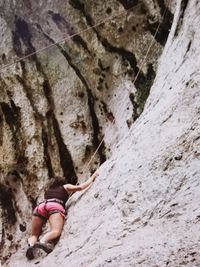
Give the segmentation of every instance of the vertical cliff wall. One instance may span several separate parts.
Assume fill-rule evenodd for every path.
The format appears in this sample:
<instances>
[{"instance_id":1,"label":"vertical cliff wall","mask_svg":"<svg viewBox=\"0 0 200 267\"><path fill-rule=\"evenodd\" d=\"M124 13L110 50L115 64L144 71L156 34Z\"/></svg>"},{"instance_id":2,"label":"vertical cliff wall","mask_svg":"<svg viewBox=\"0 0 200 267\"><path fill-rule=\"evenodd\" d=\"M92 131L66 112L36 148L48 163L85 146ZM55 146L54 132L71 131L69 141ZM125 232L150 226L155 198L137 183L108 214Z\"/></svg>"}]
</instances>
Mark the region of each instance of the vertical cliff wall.
<instances>
[{"instance_id":1,"label":"vertical cliff wall","mask_svg":"<svg viewBox=\"0 0 200 267\"><path fill-rule=\"evenodd\" d=\"M151 86L155 77L157 66L157 62L167 38L172 21L174 8L168 2L156 1L105 1L72 1L6 1L0 0L0 33L1 39L0 48L0 212L1 220L0 224L1 258L3 263L7 262L12 254L19 250L30 229L29 223L33 206L42 197L43 189L49 178L55 175L64 175L67 182L76 183L78 179L82 180L93 170L111 156L117 143L129 130L142 111ZM84 170L91 156L104 136L104 141L88 170ZM153 45L134 86L133 83L151 42ZM38 53L34 52L50 45L59 42L50 48ZM33 55L21 60L17 59L26 57L29 53ZM154 35L159 25L158 32L154 40ZM84 177L79 177L84 171ZM11 65L9 64L18 61L18 63ZM63 38L67 39L60 43Z\"/></svg>"},{"instance_id":2,"label":"vertical cliff wall","mask_svg":"<svg viewBox=\"0 0 200 267\"><path fill-rule=\"evenodd\" d=\"M76 175L82 173L83 168L105 134L105 140L98 152L94 166L105 161L111 153L112 144L127 130L139 115L142 109L155 75L157 59L166 40L172 19L171 12L167 9L164 21L161 20L166 6L159 1L154 4L152 1L108 1L103 5L97 2L76 0L54 3L54 1L32 3L28 1L19 1L15 3L11 1L1 1L1 67L20 58L72 35L76 36L51 48L19 62L1 71L1 145L4 152L1 156L1 170L2 176L6 176L9 172L17 171L22 178L29 177L29 182L56 174L64 174L69 182L76 182ZM133 88L132 84L157 27L158 22L162 22L151 51ZM128 94L121 107L117 104L122 95ZM126 117L120 118L119 113L128 108ZM114 17L106 23L108 17ZM89 27L94 27L87 31L83 31ZM115 124L113 128L112 123L115 118ZM121 13L119 17L114 16Z\"/></svg>"},{"instance_id":3,"label":"vertical cliff wall","mask_svg":"<svg viewBox=\"0 0 200 267\"><path fill-rule=\"evenodd\" d=\"M199 82L199 23L200 6L197 0L170 2L169 9L175 13L173 26L159 66L157 76L144 111L139 118L155 76L157 61L167 37L172 17L167 7L164 22L161 17L166 7L162 1L106 1L105 6L99 1L75 1L56 3L52 1L42 2L16 1L0 1L1 37L1 67L11 62L65 37L92 26L103 19L125 10L125 15L115 18L84 33L76 35L72 40L63 43L2 70L0 80L0 163L1 177L0 181L1 223L1 262L9 266L34 266L39 261L39 266L56 266L60 264L75 266L178 266L182 265L189 266L199 265L199 187ZM26 263L23 249L28 232L32 206L40 197L47 179L55 174L65 175L67 181L75 183L104 134L105 140L90 169L110 158L102 167L99 179L82 197L78 195L73 197L66 226L60 241L53 253L44 259L40 258L32 263ZM152 50L134 87L133 82L143 57L160 21L161 25ZM9 257L13 254L12 261L8 263Z\"/></svg>"},{"instance_id":4,"label":"vertical cliff wall","mask_svg":"<svg viewBox=\"0 0 200 267\"><path fill-rule=\"evenodd\" d=\"M195 0L177 1L175 16L169 38L160 61L156 78L143 113L130 129L129 133L121 141L113 153L112 157L100 168L100 176L89 190L82 194L73 197L68 213L68 217L62 237L54 251L44 259L40 258L29 265L34 267L36 263L42 266L47 266L67 265L71 267L80 266L98 267L103 266L121 266L125 267L132 266L200 266L200 244L199 240L200 222L199 195L200 185L199 179L200 167L199 163L200 151L200 92L199 88L200 84L199 66L200 60L199 40L200 36L200 2ZM15 260L13 266L27 264L20 251L18 256L19 263Z\"/></svg>"},{"instance_id":5,"label":"vertical cliff wall","mask_svg":"<svg viewBox=\"0 0 200 267\"><path fill-rule=\"evenodd\" d=\"M130 129L129 133L120 142L109 159L100 169L100 175L92 187L83 194L73 195L68 213L68 217L63 234L55 250L45 258L40 258L28 264L32 266L55 266L59 265L78 266L163 266L200 266L200 260L199 234L200 228L199 219L200 215L199 204L200 199L199 188L199 179L200 167L199 163L200 151L200 111L199 107L200 99L199 52L200 24L200 4L198 0L181 1L177 0L174 19L169 37L160 61L156 78L143 113ZM9 266L26 266L28 262L24 259L23 248L13 258Z\"/></svg>"}]
</instances>

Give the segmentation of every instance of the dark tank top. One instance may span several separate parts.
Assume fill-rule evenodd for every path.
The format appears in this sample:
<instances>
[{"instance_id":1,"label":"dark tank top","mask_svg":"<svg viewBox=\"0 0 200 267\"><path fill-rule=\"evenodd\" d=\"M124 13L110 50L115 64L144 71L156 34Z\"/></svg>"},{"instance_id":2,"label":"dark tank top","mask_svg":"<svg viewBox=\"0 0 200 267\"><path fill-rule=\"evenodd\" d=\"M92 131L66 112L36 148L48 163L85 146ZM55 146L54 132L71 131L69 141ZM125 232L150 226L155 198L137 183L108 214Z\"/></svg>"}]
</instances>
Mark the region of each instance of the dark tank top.
<instances>
[{"instance_id":1,"label":"dark tank top","mask_svg":"<svg viewBox=\"0 0 200 267\"><path fill-rule=\"evenodd\" d=\"M51 188L49 189L45 192L44 197L46 200L51 199L57 199L62 200L64 205L67 201L69 197L68 193L67 192L63 186L57 186L59 187Z\"/></svg>"}]
</instances>

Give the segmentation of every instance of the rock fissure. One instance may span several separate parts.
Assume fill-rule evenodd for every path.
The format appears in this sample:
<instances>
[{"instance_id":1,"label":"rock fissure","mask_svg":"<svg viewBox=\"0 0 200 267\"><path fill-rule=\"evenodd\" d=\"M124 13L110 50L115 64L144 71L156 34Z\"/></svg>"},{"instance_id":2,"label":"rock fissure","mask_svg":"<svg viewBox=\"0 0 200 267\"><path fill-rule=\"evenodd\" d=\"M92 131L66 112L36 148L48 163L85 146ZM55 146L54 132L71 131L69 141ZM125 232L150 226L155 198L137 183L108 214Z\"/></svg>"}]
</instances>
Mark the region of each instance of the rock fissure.
<instances>
[{"instance_id":1,"label":"rock fissure","mask_svg":"<svg viewBox=\"0 0 200 267\"><path fill-rule=\"evenodd\" d=\"M13 204L14 196L12 190L9 188L0 184L0 201L2 208L3 211L3 215L8 222L8 227L10 223L10 225L14 225L17 221L16 212L15 208Z\"/></svg>"},{"instance_id":2,"label":"rock fissure","mask_svg":"<svg viewBox=\"0 0 200 267\"><path fill-rule=\"evenodd\" d=\"M159 22L160 24L158 32L155 37L156 41L160 43L163 47L165 45L167 38L169 34L169 32L171 28L173 20L173 15L169 9L166 5L164 1L160 0L157 0L157 2L160 8L161 13L160 11L162 18L161 16L161 20L163 21ZM155 33L156 29L158 25L158 24L158 22L156 26L156 24L150 25L150 30L153 36Z\"/></svg>"},{"instance_id":3,"label":"rock fissure","mask_svg":"<svg viewBox=\"0 0 200 267\"><path fill-rule=\"evenodd\" d=\"M27 47L27 51L24 52L25 55L31 53L35 52L35 48L32 45L31 40L32 36L30 32L28 23L23 19L21 18L15 17L15 30L13 33L13 46L15 50L16 54L20 56L23 55L22 48L20 40L21 39L26 47Z\"/></svg>"},{"instance_id":4,"label":"rock fissure","mask_svg":"<svg viewBox=\"0 0 200 267\"><path fill-rule=\"evenodd\" d=\"M118 0L118 2L119 2L123 5L124 9L128 10L129 9L130 9L138 4L139 0Z\"/></svg>"},{"instance_id":5,"label":"rock fissure","mask_svg":"<svg viewBox=\"0 0 200 267\"><path fill-rule=\"evenodd\" d=\"M149 94L149 91L155 77L156 76L151 74L156 72L149 66L147 75L144 75L141 69L139 69L137 61L135 55L131 52L127 50L122 47L117 47L108 42L108 40L104 37L102 37L95 27L92 29L96 34L98 40L103 46L107 52L119 54L123 61L127 61L130 65L131 69L134 71L134 75L138 76L135 82L135 85L138 91L138 95L136 98L136 102L139 101L138 104L140 107L140 113L142 112L145 102ZM170 11L167 9L166 13L166 17L161 25L158 33L157 38L162 45L164 45L166 41L172 22L173 17ZM76 0L76 6L72 5L75 8L81 11L87 22L90 27L93 27L94 25L92 17L89 14L85 9L85 5ZM159 22L155 24L153 29L151 24L151 27L149 28L153 35L154 35L158 26ZM128 70L128 73L132 76L131 70ZM129 4L133 5L132 0ZM128 0L124 2L129 2ZM150 82L150 77L152 79ZM134 81L134 76L133 79Z\"/></svg>"},{"instance_id":6,"label":"rock fissure","mask_svg":"<svg viewBox=\"0 0 200 267\"><path fill-rule=\"evenodd\" d=\"M158 43L159 43L163 46L164 46L167 40L168 35L172 25L173 20L173 16L171 12L168 9L161 14L163 15L161 19L162 21L160 22L156 22L152 23L148 22L147 25L146 29L150 31L152 35ZM158 27L159 27L158 32L157 29ZM155 34L156 32L156 35Z\"/></svg>"},{"instance_id":7,"label":"rock fissure","mask_svg":"<svg viewBox=\"0 0 200 267\"><path fill-rule=\"evenodd\" d=\"M9 127L11 131L12 135L12 143L14 148L15 154L16 163L16 168L22 171L25 171L27 166L27 158L25 155L25 144L21 137L22 137L21 124L21 108L15 105L14 101L10 99L10 103L8 103L4 102L0 103L3 115L4 115L5 120Z\"/></svg>"},{"instance_id":8,"label":"rock fissure","mask_svg":"<svg viewBox=\"0 0 200 267\"><path fill-rule=\"evenodd\" d=\"M190 40L187 47L186 54L190 51L191 46L192 42L192 40Z\"/></svg>"},{"instance_id":9,"label":"rock fissure","mask_svg":"<svg viewBox=\"0 0 200 267\"><path fill-rule=\"evenodd\" d=\"M42 130L42 139L41 137L43 144L44 156L44 160L46 164L48 172L48 176L50 177L54 177L54 172L51 161L51 158L48 150L49 146L49 139L47 134L44 128Z\"/></svg>"},{"instance_id":10,"label":"rock fissure","mask_svg":"<svg viewBox=\"0 0 200 267\"><path fill-rule=\"evenodd\" d=\"M181 3L181 9L178 22L177 25L175 33L175 36L177 36L179 31L180 31L180 30L182 26L183 18L189 2L189 0L182 0Z\"/></svg>"},{"instance_id":11,"label":"rock fissure","mask_svg":"<svg viewBox=\"0 0 200 267\"><path fill-rule=\"evenodd\" d=\"M99 145L101 141L101 133L99 124L97 116L95 110L95 100L91 90L88 85L88 84L78 68L73 64L71 59L70 57L65 50L60 47L59 48L69 64L73 69L75 72L77 76L81 81L85 87L86 89L88 101L88 105L92 122L93 130L93 142L94 148L97 148ZM104 153L105 149L104 141L99 148L98 151L98 153L100 160L101 165L106 159L105 152Z\"/></svg>"},{"instance_id":12,"label":"rock fissure","mask_svg":"<svg viewBox=\"0 0 200 267\"><path fill-rule=\"evenodd\" d=\"M22 69L22 76L19 76L17 73L16 78L17 80L21 85L32 108L34 113L35 117L40 118L44 117L40 114L36 106L35 107L35 102L33 98L32 91L32 90L31 86L28 85L26 81L27 80L25 68L25 62L21 62L23 61L19 62L21 63Z\"/></svg>"},{"instance_id":13,"label":"rock fissure","mask_svg":"<svg viewBox=\"0 0 200 267\"><path fill-rule=\"evenodd\" d=\"M92 27L93 30L96 34L98 41L102 44L106 51L113 53L119 54L122 58L128 61L132 69L134 70L135 74L137 74L139 70L138 66L137 68L137 63L135 55L132 52L128 51L121 47L116 47L109 43L107 39L104 36L103 38L94 26L93 28L94 24L92 17L86 11L84 7L84 4L82 4L77 0L76 1L77 5L76 6L72 5L74 8L79 9L85 18L89 26ZM139 76L141 75L143 79L143 77L144 77L142 73L140 73ZM140 79L140 77L137 78Z\"/></svg>"},{"instance_id":14,"label":"rock fissure","mask_svg":"<svg viewBox=\"0 0 200 267\"><path fill-rule=\"evenodd\" d=\"M144 108L144 106L149 95L151 86L152 86L153 82L155 78L156 74L154 70L152 65L150 64L148 64L147 69L147 73L145 77L143 77L140 81L136 80L135 84L137 85L138 83L138 88L135 94L135 101L138 107L137 111L136 116L141 114ZM136 105L135 106L136 108Z\"/></svg>"},{"instance_id":15,"label":"rock fissure","mask_svg":"<svg viewBox=\"0 0 200 267\"><path fill-rule=\"evenodd\" d=\"M4 123L3 114L1 107L1 104L0 107L0 146L4 145L3 144L3 127Z\"/></svg>"},{"instance_id":16,"label":"rock fissure","mask_svg":"<svg viewBox=\"0 0 200 267\"><path fill-rule=\"evenodd\" d=\"M138 111L138 107L139 107L136 101L135 100L135 95L132 93L130 93L129 98L132 104L133 108L133 113L132 117L133 119L133 123L139 116Z\"/></svg>"},{"instance_id":17,"label":"rock fissure","mask_svg":"<svg viewBox=\"0 0 200 267\"><path fill-rule=\"evenodd\" d=\"M91 90L87 82L76 65L73 63L71 58L67 52L58 44L56 45L69 64L76 74L86 89L88 100L88 104L90 112L92 122L93 130L93 142L94 148L97 148L99 145L101 141L101 133L99 124L97 116L95 110L95 100ZM104 141L99 148L98 151L98 153L100 160L101 165L106 159L105 150L105 148ZM44 35L51 43L55 43L54 40L42 31Z\"/></svg>"},{"instance_id":18,"label":"rock fissure","mask_svg":"<svg viewBox=\"0 0 200 267\"><path fill-rule=\"evenodd\" d=\"M43 88L44 94L49 104L49 110L46 115L47 121L49 125L52 125L56 139L59 153L61 166L65 177L67 181L73 183L74 185L77 181L76 173L74 167L73 161L71 155L64 142L60 129L59 124L54 113L55 105L52 95L52 91L48 78L43 69L42 65L38 60L36 55L34 55L33 58L36 64L36 67L39 73L43 78L44 82L43 83ZM50 159L50 154L46 152L48 151L46 146L45 148L44 146L44 152L46 153L44 156L48 169L49 174L53 174L53 169L51 168ZM45 141L44 145L48 144Z\"/></svg>"},{"instance_id":19,"label":"rock fissure","mask_svg":"<svg viewBox=\"0 0 200 267\"><path fill-rule=\"evenodd\" d=\"M51 124L51 119L53 125L54 131L57 135L57 143L59 150L60 160L64 175L65 175L67 180L71 181L76 182L76 177L71 157L67 149L62 140L60 132L59 125L53 122L53 118L50 119L47 115L48 124ZM28 24L22 19L20 18L15 21L16 27L16 31L14 37L17 38L17 44L20 44L19 38L21 38L27 48L27 53L35 52L35 48L33 46L31 42L32 37L29 31ZM44 94L49 104L49 110L54 110L54 102L52 96L51 88L47 76L43 70L42 66L37 57L37 55L33 55L32 58L36 65L36 67L39 73L44 80L43 84L43 88ZM16 77L17 79L23 87L34 111L37 117L41 118L41 116L38 112L34 105L34 101L32 100L31 89L26 83L26 73L25 64L21 61L22 73L22 79L18 74ZM42 140L44 148L44 159L48 170L48 174L52 177L54 173L53 168L51 162L51 158L48 149L48 144L47 140L48 136L44 134L44 129L42 131ZM23 53L20 45L18 48L15 48L16 53L20 55ZM66 161L61 158L64 157L68 156ZM43 126L44 128L44 123L42 121ZM72 168L68 167L72 165ZM61 149L62 145L64 147ZM55 115L54 120L55 122Z\"/></svg>"},{"instance_id":20,"label":"rock fissure","mask_svg":"<svg viewBox=\"0 0 200 267\"><path fill-rule=\"evenodd\" d=\"M112 112L108 110L108 107L107 107L105 102L103 101L101 101L101 102L103 109L104 112L106 116L109 121L114 122L115 118Z\"/></svg>"},{"instance_id":21,"label":"rock fissure","mask_svg":"<svg viewBox=\"0 0 200 267\"><path fill-rule=\"evenodd\" d=\"M69 183L76 184L77 182L77 178L72 159L68 149L67 148L63 140L63 138L61 134L58 122L54 114L52 112L52 123L54 131L55 136L57 141L60 157L60 161L64 175L66 179Z\"/></svg>"}]
</instances>

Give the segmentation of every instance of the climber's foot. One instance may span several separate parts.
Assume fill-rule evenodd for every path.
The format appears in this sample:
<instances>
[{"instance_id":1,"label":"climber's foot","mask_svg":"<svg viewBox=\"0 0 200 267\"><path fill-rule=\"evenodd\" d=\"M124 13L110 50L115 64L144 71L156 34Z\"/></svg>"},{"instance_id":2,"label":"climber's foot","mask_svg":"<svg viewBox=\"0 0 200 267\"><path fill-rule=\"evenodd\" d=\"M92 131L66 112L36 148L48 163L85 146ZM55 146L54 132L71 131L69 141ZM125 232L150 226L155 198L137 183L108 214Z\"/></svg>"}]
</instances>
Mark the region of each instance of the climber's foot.
<instances>
[{"instance_id":1,"label":"climber's foot","mask_svg":"<svg viewBox=\"0 0 200 267\"><path fill-rule=\"evenodd\" d=\"M53 251L54 247L55 246L51 243L46 243L36 242L35 245L35 247L39 248L46 252L48 254Z\"/></svg>"},{"instance_id":2,"label":"climber's foot","mask_svg":"<svg viewBox=\"0 0 200 267\"><path fill-rule=\"evenodd\" d=\"M34 246L28 245L28 248L26 252L26 256L28 260L30 260L34 259L34 254L35 246L33 245Z\"/></svg>"}]
</instances>

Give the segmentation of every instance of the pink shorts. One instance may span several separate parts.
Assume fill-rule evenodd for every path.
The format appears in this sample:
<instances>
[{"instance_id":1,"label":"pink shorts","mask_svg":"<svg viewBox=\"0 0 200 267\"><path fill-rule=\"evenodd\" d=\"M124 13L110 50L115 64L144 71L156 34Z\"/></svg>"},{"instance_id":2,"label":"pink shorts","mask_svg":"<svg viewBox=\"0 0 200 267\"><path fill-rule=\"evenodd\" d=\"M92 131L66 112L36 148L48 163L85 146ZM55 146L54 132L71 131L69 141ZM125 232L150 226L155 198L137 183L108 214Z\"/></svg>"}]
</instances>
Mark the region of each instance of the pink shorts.
<instances>
[{"instance_id":1,"label":"pink shorts","mask_svg":"<svg viewBox=\"0 0 200 267\"><path fill-rule=\"evenodd\" d=\"M34 209L33 214L35 216L37 216L45 220L46 220L50 217L49 216L55 213L60 213L65 219L65 210L63 206L59 203L55 202L45 202L45 201L41 203Z\"/></svg>"}]
</instances>

